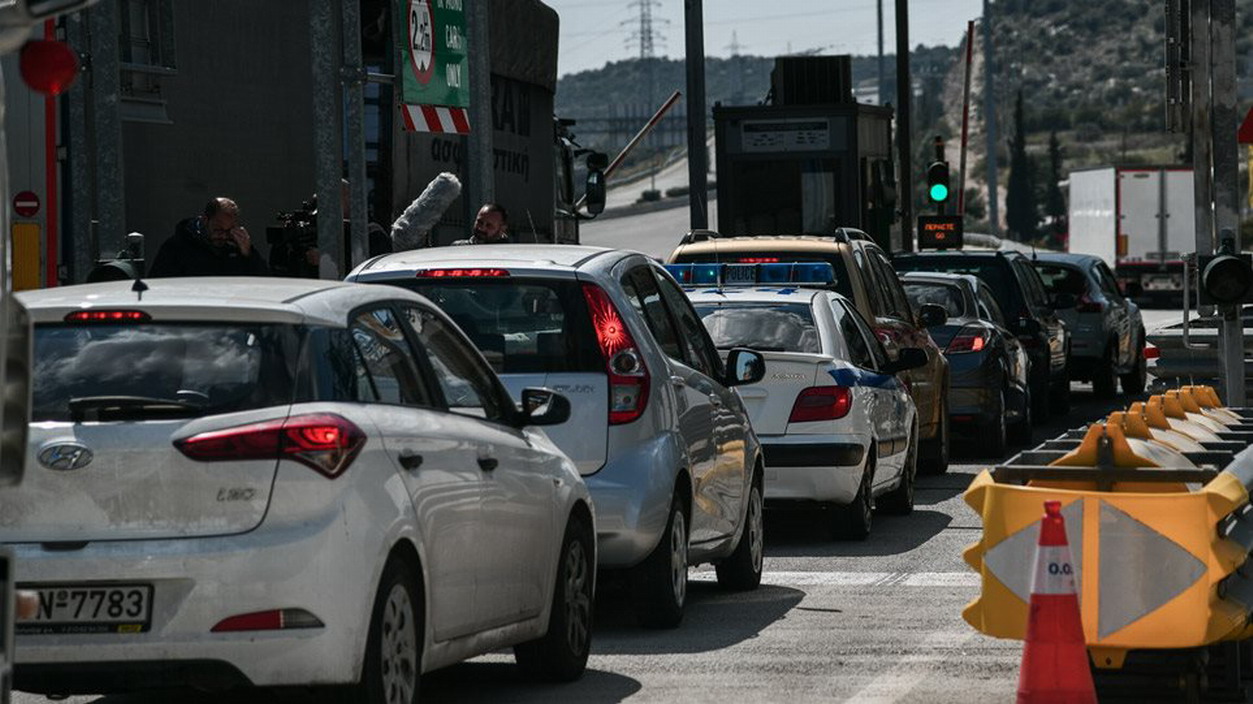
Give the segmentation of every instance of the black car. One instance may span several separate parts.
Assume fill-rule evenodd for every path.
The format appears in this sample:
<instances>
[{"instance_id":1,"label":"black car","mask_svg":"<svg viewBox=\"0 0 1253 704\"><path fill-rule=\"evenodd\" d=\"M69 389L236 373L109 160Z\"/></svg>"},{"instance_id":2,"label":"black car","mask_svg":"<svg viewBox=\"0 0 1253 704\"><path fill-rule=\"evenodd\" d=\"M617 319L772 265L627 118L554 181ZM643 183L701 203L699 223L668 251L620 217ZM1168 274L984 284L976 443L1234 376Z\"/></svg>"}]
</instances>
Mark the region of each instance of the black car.
<instances>
[{"instance_id":1,"label":"black car","mask_svg":"<svg viewBox=\"0 0 1253 704\"><path fill-rule=\"evenodd\" d=\"M1070 404L1070 383L1068 366L1069 332L1055 310L1073 306L1075 302L1063 295L1051 300L1038 273L1027 256L1015 251L945 251L897 254L892 261L898 272L925 271L973 275L985 281L993 292L1013 331L1026 349L1029 360L1029 374L1034 421L1038 423L1048 419L1050 412L1066 413Z\"/></svg>"}]
</instances>

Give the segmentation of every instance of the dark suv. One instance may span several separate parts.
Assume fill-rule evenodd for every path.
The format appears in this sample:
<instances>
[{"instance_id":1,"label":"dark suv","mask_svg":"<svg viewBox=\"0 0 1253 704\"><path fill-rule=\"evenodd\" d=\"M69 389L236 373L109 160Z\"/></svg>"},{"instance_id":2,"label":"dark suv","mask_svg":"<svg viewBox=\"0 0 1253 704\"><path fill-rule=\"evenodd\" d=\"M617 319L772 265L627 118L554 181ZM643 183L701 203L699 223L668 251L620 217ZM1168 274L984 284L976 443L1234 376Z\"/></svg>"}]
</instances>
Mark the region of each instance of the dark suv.
<instances>
[{"instance_id":1,"label":"dark suv","mask_svg":"<svg viewBox=\"0 0 1253 704\"><path fill-rule=\"evenodd\" d=\"M1050 411L1061 413L1069 411L1069 372L1067 362L1069 346L1069 333L1055 309L1074 302L1051 300L1038 273L1027 256L1015 251L949 251L899 254L893 258L893 264L899 272L925 271L975 275L991 287L1014 332L1025 347L1029 358L1029 377L1033 416L1037 423L1047 419Z\"/></svg>"}]
</instances>

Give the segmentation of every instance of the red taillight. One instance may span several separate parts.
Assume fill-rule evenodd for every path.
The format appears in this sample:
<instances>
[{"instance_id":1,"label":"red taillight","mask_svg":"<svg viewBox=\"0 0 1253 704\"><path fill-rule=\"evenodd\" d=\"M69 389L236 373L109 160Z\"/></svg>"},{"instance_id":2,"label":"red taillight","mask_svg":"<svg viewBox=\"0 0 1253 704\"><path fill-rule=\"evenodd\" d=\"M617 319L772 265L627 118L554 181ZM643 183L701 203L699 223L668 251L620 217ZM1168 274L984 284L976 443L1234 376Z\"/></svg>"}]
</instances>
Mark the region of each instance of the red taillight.
<instances>
[{"instance_id":1,"label":"red taillight","mask_svg":"<svg viewBox=\"0 0 1253 704\"><path fill-rule=\"evenodd\" d=\"M1146 360L1153 359L1157 359L1161 357L1160 349L1156 345L1146 344L1144 348L1144 357Z\"/></svg>"},{"instance_id":2,"label":"red taillight","mask_svg":"<svg viewBox=\"0 0 1253 704\"><path fill-rule=\"evenodd\" d=\"M642 415L647 403L650 377L631 335L618 311L603 289L593 284L584 283L582 288L588 307L593 328L606 365L610 386L609 425L633 422Z\"/></svg>"},{"instance_id":3,"label":"red taillight","mask_svg":"<svg viewBox=\"0 0 1253 704\"><path fill-rule=\"evenodd\" d=\"M1102 312L1104 308L1103 304L1092 299L1085 293L1078 300L1074 309L1080 313L1098 313Z\"/></svg>"},{"instance_id":4,"label":"red taillight","mask_svg":"<svg viewBox=\"0 0 1253 704\"><path fill-rule=\"evenodd\" d=\"M185 456L198 461L237 461L241 460L292 459L308 466L332 480L344 472L359 452L365 441L365 434L352 422L336 414L309 414L203 433L175 441L175 445Z\"/></svg>"},{"instance_id":5,"label":"red taillight","mask_svg":"<svg viewBox=\"0 0 1253 704\"><path fill-rule=\"evenodd\" d=\"M429 269L419 270L414 273L415 278L492 278L507 277L511 275L508 270L497 268L453 268L449 269Z\"/></svg>"},{"instance_id":6,"label":"red taillight","mask_svg":"<svg viewBox=\"0 0 1253 704\"><path fill-rule=\"evenodd\" d=\"M102 323L125 322L147 322L151 320L150 315L145 312L136 310L81 310L67 314L64 319L67 323Z\"/></svg>"},{"instance_id":7,"label":"red taillight","mask_svg":"<svg viewBox=\"0 0 1253 704\"><path fill-rule=\"evenodd\" d=\"M983 351L990 341L988 331L980 328L963 328L958 333L949 343L945 350L945 354L955 354L976 352Z\"/></svg>"},{"instance_id":8,"label":"red taillight","mask_svg":"<svg viewBox=\"0 0 1253 704\"><path fill-rule=\"evenodd\" d=\"M317 628L325 626L322 621L304 609L280 609L267 611L243 614L227 618L212 627L211 632L228 632Z\"/></svg>"},{"instance_id":9,"label":"red taillight","mask_svg":"<svg viewBox=\"0 0 1253 704\"><path fill-rule=\"evenodd\" d=\"M822 386L806 388L798 395L789 418L790 423L833 420L845 417L851 409L852 399L850 388L842 386Z\"/></svg>"}]
</instances>

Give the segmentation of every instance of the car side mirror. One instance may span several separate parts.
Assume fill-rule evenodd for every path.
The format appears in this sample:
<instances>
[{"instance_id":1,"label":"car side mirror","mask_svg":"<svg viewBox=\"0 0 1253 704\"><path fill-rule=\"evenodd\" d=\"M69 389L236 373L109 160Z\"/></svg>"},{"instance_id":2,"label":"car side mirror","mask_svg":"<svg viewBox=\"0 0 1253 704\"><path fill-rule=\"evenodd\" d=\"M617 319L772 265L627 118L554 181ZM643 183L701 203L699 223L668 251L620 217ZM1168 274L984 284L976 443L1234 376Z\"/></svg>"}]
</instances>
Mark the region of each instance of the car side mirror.
<instances>
[{"instance_id":1,"label":"car side mirror","mask_svg":"<svg viewBox=\"0 0 1253 704\"><path fill-rule=\"evenodd\" d=\"M565 396L552 390L544 388L527 388L522 391L522 400L520 412L521 426L546 426L562 424L568 421L571 415L571 404Z\"/></svg>"},{"instance_id":2,"label":"car side mirror","mask_svg":"<svg viewBox=\"0 0 1253 704\"><path fill-rule=\"evenodd\" d=\"M1015 327L1015 332L1019 335L1034 336L1040 334L1043 329L1039 321L1028 318L1019 318Z\"/></svg>"},{"instance_id":3,"label":"car side mirror","mask_svg":"<svg viewBox=\"0 0 1253 704\"><path fill-rule=\"evenodd\" d=\"M594 216L601 214L604 210L606 202L606 188L604 171L607 166L607 157L604 153L595 152L587 156L586 162L588 170L585 185L584 203L589 214Z\"/></svg>"},{"instance_id":4,"label":"car side mirror","mask_svg":"<svg viewBox=\"0 0 1253 704\"><path fill-rule=\"evenodd\" d=\"M928 362L928 358L925 350L918 348L903 348L899 350L896 360L888 362L882 371L886 374L895 374L900 372L925 366Z\"/></svg>"},{"instance_id":5,"label":"car side mirror","mask_svg":"<svg viewBox=\"0 0 1253 704\"><path fill-rule=\"evenodd\" d=\"M728 387L757 383L764 378L765 368L765 360L761 354L753 350L742 348L736 348L731 350L728 356L726 365L727 369L724 385Z\"/></svg>"},{"instance_id":6,"label":"car side mirror","mask_svg":"<svg viewBox=\"0 0 1253 704\"><path fill-rule=\"evenodd\" d=\"M1078 300L1076 296L1070 293L1063 292L1055 293L1050 302L1051 307L1055 310L1064 310L1076 307Z\"/></svg>"},{"instance_id":7,"label":"car side mirror","mask_svg":"<svg viewBox=\"0 0 1253 704\"><path fill-rule=\"evenodd\" d=\"M948 319L947 310L942 306L932 303L921 304L918 318L920 326L929 328L942 325L946 323Z\"/></svg>"}]
</instances>

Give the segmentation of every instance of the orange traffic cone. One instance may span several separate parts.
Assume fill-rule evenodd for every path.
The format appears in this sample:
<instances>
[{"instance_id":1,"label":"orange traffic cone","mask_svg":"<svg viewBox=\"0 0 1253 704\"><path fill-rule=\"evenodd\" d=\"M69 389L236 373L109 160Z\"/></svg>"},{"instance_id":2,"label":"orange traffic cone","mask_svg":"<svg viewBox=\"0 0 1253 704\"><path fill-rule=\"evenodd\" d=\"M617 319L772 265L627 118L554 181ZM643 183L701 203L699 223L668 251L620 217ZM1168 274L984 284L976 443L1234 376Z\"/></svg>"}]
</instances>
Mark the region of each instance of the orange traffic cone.
<instances>
[{"instance_id":1,"label":"orange traffic cone","mask_svg":"<svg viewBox=\"0 0 1253 704\"><path fill-rule=\"evenodd\" d=\"M1072 562L1059 501L1046 501L1040 530L1030 603L1030 610L1017 695L1017 704L1080 704L1097 701L1082 629Z\"/></svg>"}]
</instances>

